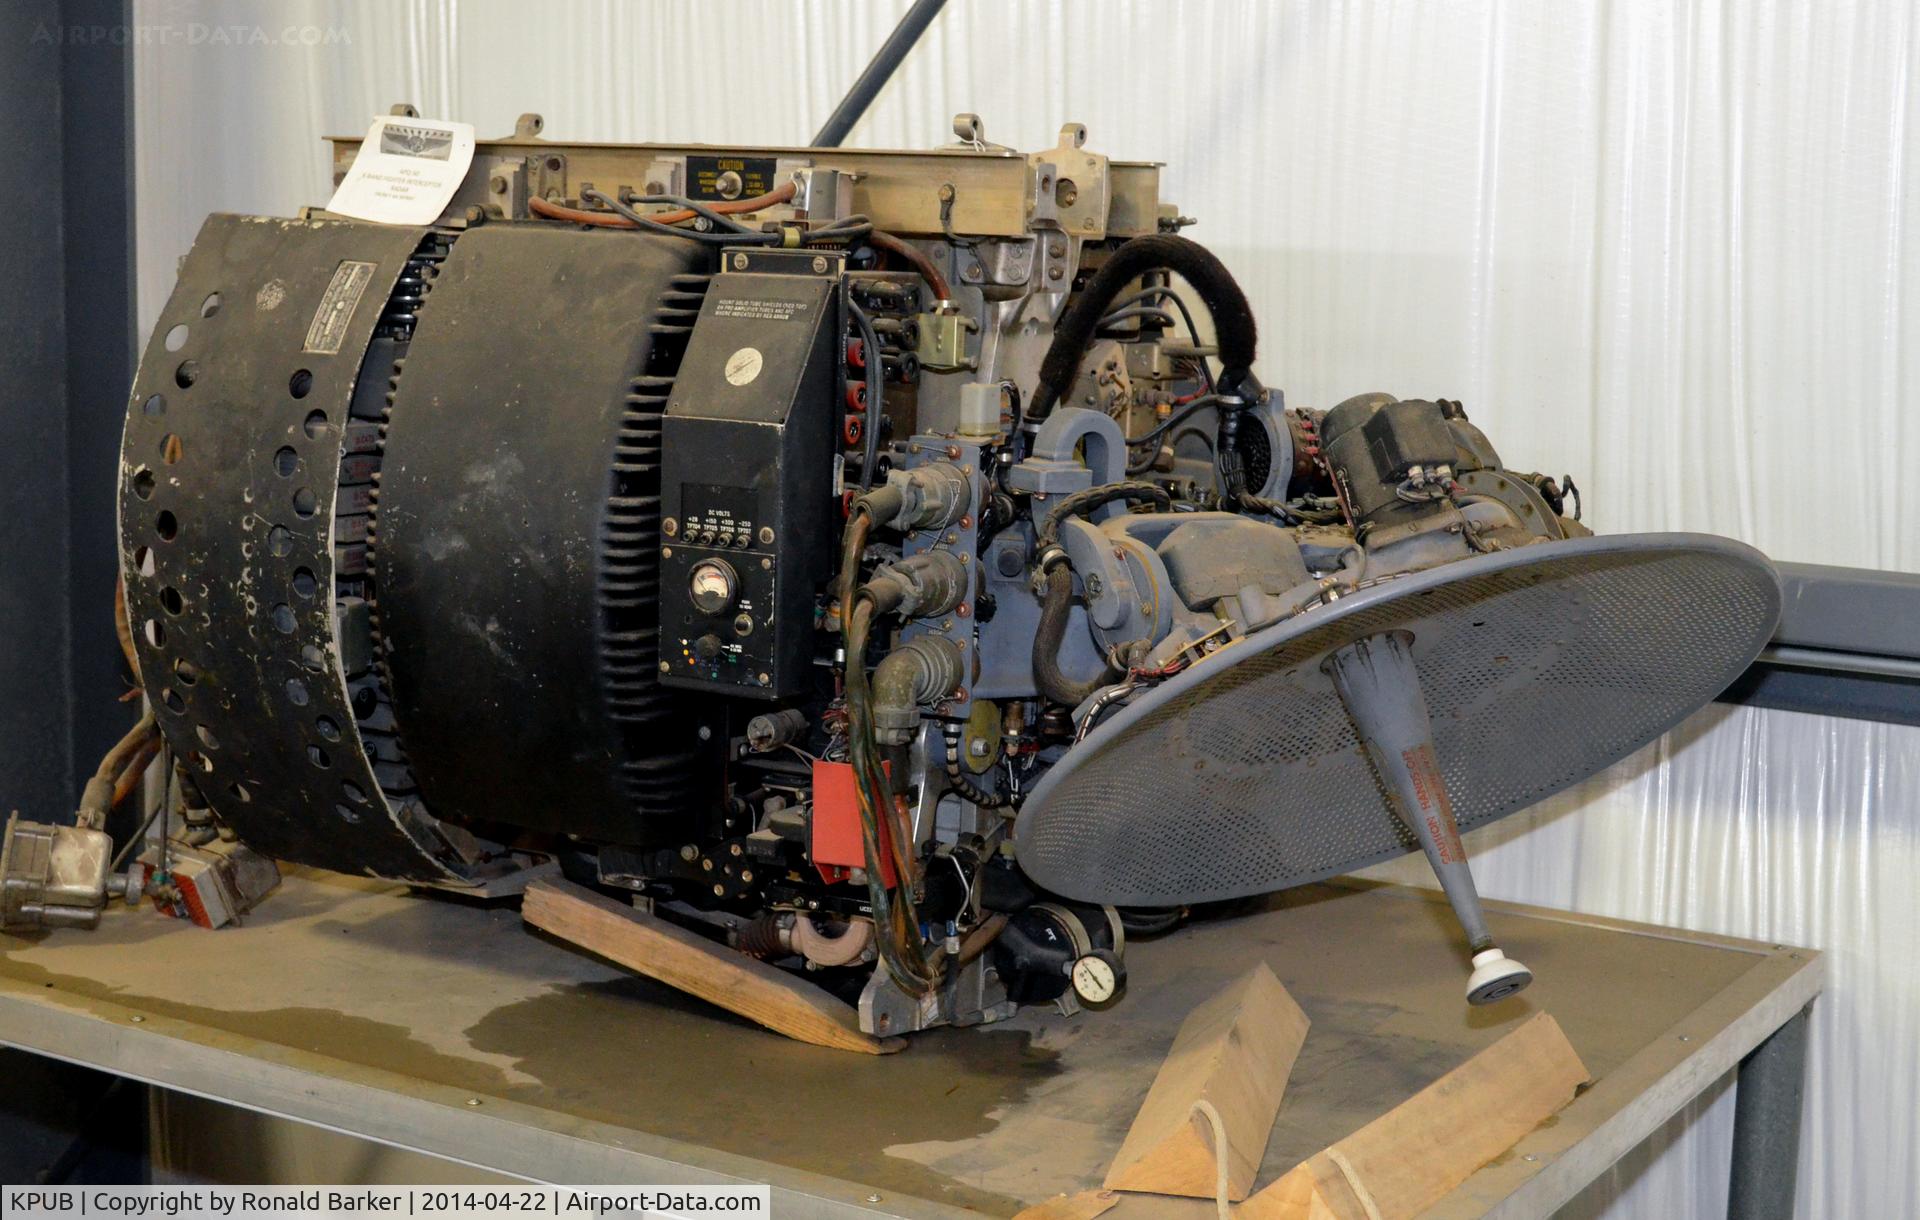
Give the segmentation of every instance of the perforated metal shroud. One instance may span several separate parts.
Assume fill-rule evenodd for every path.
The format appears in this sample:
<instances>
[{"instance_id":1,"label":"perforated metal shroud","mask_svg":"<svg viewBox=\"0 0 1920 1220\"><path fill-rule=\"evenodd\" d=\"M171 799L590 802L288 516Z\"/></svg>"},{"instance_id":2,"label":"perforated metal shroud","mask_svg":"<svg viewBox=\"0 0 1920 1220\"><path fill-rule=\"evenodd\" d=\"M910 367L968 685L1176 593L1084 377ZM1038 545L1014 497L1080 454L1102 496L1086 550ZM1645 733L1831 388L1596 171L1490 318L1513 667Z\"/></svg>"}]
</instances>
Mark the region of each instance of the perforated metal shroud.
<instances>
[{"instance_id":1,"label":"perforated metal shroud","mask_svg":"<svg viewBox=\"0 0 1920 1220\"><path fill-rule=\"evenodd\" d=\"M1320 665L1328 651L1387 629L1410 631L1442 769L1462 829L1503 818L1587 777L1656 737L1725 688L1767 643L1779 611L1774 570L1760 553L1729 540L1686 533L1579 538L1491 554L1385 582L1257 633L1152 690L1068 752L1029 794L1016 827L1017 858L1037 883L1078 900L1155 907L1244 896L1304 884L1414 850L1416 841L1392 814L1346 711Z\"/></svg>"},{"instance_id":2,"label":"perforated metal shroud","mask_svg":"<svg viewBox=\"0 0 1920 1220\"><path fill-rule=\"evenodd\" d=\"M335 510L348 491L341 483L343 433L369 341L426 229L351 223L214 215L202 227L140 364L123 440L120 498L121 556L142 679L168 743L193 766L211 808L251 844L271 855L339 870L436 883L464 881L466 866L433 820L411 802L388 800L376 770L376 748L350 705L333 611L337 564Z\"/></svg>"}]
</instances>

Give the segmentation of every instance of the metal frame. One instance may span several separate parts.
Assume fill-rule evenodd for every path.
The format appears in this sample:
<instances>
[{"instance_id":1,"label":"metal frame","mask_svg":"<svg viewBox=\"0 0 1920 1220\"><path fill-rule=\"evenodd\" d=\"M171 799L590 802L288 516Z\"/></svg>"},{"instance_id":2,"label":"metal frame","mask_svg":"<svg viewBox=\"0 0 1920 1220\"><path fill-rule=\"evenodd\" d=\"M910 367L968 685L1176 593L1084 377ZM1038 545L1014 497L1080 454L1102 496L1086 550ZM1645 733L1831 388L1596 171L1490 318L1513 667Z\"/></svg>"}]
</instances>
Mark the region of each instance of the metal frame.
<instances>
[{"instance_id":1,"label":"metal frame","mask_svg":"<svg viewBox=\"0 0 1920 1220\"><path fill-rule=\"evenodd\" d=\"M1817 714L1920 725L1920 574L1803 564L1777 564L1782 591L1782 615L1772 643L1749 670L1720 696L1719 701Z\"/></svg>"}]
</instances>

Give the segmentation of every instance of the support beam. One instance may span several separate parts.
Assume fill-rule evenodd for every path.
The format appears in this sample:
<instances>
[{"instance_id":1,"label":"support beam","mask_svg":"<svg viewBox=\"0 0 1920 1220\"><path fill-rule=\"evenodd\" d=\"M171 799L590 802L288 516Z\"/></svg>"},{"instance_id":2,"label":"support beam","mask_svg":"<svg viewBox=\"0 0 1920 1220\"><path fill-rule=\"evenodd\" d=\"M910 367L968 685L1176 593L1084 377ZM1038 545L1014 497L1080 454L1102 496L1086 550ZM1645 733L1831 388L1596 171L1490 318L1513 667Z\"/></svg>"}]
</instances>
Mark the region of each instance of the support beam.
<instances>
[{"instance_id":1,"label":"support beam","mask_svg":"<svg viewBox=\"0 0 1920 1220\"><path fill-rule=\"evenodd\" d=\"M841 144L927 28L944 7L945 0L916 0L812 140L812 147L836 147Z\"/></svg>"},{"instance_id":2,"label":"support beam","mask_svg":"<svg viewBox=\"0 0 1920 1220\"><path fill-rule=\"evenodd\" d=\"M1744 1058L1738 1068L1728 1211L1729 1220L1793 1220L1808 1031L1809 1009L1803 1008Z\"/></svg>"}]
</instances>

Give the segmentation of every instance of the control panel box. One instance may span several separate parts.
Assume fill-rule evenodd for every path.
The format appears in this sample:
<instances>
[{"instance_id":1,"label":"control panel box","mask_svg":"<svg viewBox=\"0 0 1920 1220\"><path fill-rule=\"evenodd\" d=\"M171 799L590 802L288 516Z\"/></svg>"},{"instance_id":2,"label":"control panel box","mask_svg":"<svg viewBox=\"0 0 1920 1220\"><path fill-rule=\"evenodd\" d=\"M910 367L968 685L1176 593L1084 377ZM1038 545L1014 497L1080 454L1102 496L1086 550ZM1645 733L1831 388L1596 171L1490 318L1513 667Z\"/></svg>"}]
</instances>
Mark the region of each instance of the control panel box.
<instances>
[{"instance_id":1,"label":"control panel box","mask_svg":"<svg viewBox=\"0 0 1920 1220\"><path fill-rule=\"evenodd\" d=\"M713 280L687 347L663 425L662 532L660 612L661 681L667 685L773 699L791 698L810 690L817 593L830 582L836 549L835 471L840 335L844 332L837 276L761 271L783 263L761 256L745 271L725 271Z\"/></svg>"}]
</instances>

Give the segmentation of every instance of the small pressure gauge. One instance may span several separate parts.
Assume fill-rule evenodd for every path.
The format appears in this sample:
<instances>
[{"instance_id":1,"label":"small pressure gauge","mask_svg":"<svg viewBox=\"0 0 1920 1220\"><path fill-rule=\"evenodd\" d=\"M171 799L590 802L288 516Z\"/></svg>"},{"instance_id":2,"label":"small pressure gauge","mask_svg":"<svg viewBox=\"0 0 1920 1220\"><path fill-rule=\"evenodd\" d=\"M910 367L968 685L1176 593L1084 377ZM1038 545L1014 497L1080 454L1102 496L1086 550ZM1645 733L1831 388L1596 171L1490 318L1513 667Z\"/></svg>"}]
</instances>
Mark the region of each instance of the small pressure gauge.
<instances>
[{"instance_id":1,"label":"small pressure gauge","mask_svg":"<svg viewBox=\"0 0 1920 1220\"><path fill-rule=\"evenodd\" d=\"M695 607L703 613L713 615L720 614L732 606L738 594L738 577L731 565L721 559L706 559L695 565L689 573L689 596Z\"/></svg>"},{"instance_id":2,"label":"small pressure gauge","mask_svg":"<svg viewBox=\"0 0 1920 1220\"><path fill-rule=\"evenodd\" d=\"M1096 1009L1112 1003L1120 990L1121 976L1110 954L1097 951L1082 956L1073 963L1070 972L1071 983L1076 997L1083 1006Z\"/></svg>"}]
</instances>

